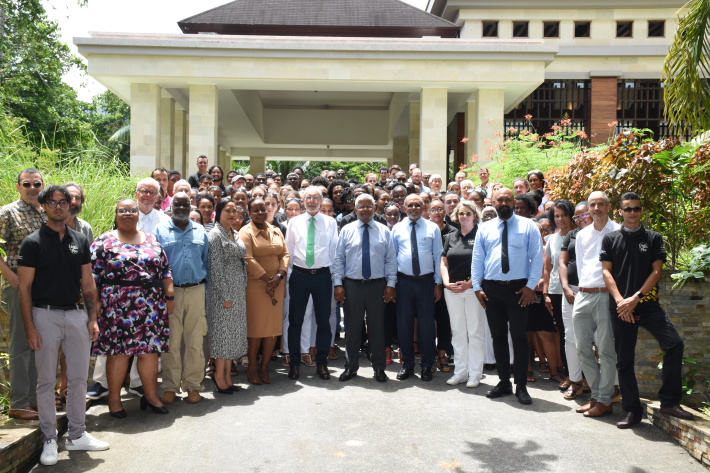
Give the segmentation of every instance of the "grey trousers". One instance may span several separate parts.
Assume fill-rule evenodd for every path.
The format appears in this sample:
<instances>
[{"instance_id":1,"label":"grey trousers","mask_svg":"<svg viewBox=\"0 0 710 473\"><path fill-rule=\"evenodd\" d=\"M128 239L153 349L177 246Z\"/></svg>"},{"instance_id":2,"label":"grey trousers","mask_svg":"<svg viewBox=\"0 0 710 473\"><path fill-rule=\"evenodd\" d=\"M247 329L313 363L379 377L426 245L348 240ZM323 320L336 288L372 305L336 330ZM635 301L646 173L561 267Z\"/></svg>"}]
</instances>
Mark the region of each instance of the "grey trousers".
<instances>
[{"instance_id":1,"label":"grey trousers","mask_svg":"<svg viewBox=\"0 0 710 473\"><path fill-rule=\"evenodd\" d=\"M33 311L33 322L41 337L41 348L35 352L35 357L38 374L37 391L37 399L40 427L45 439L57 439L57 431L55 397L55 390L57 379L57 368L58 354L60 345L66 357L68 385L66 410L68 423L68 438L79 438L85 429L87 379L90 361L90 353L91 343L87 325L89 315L83 310L64 311L43 309L35 307Z\"/></svg>"},{"instance_id":2,"label":"grey trousers","mask_svg":"<svg viewBox=\"0 0 710 473\"><path fill-rule=\"evenodd\" d=\"M359 352L361 344L362 329L365 317L367 313L367 324L371 354L370 359L373 369L386 369L385 356L384 323L385 303L383 299L384 291L387 285L383 277L381 281L362 282L346 279L342 280L345 293L344 309L348 324L348 331L346 337L346 368L357 371L359 367Z\"/></svg>"},{"instance_id":3,"label":"grey trousers","mask_svg":"<svg viewBox=\"0 0 710 473\"><path fill-rule=\"evenodd\" d=\"M577 353L582 370L591 389L591 397L601 403L610 406L616 375L616 364L617 360L612 327L609 311L609 293L588 293L580 292L576 295L573 310L573 320ZM597 336L597 346L601 363L600 370L591 347L594 340L595 331Z\"/></svg>"},{"instance_id":4,"label":"grey trousers","mask_svg":"<svg viewBox=\"0 0 710 473\"><path fill-rule=\"evenodd\" d=\"M25 408L36 403L37 370L35 364L35 355L27 345L25 328L19 305L19 292L9 286L3 290L3 301L9 317L10 343L9 361L10 365L10 409L20 409Z\"/></svg>"}]
</instances>

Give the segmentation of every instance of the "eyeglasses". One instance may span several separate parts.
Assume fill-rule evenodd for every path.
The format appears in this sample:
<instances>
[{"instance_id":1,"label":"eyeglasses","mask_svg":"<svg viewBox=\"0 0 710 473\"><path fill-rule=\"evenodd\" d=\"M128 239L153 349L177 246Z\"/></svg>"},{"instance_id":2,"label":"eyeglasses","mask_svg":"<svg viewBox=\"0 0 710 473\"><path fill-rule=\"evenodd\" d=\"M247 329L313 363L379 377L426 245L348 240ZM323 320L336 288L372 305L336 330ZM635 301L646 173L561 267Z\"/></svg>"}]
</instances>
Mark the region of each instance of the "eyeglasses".
<instances>
[{"instance_id":1,"label":"eyeglasses","mask_svg":"<svg viewBox=\"0 0 710 473\"><path fill-rule=\"evenodd\" d=\"M550 228L542 228L541 231L542 234L549 234L553 233L553 230Z\"/></svg>"},{"instance_id":2,"label":"eyeglasses","mask_svg":"<svg viewBox=\"0 0 710 473\"><path fill-rule=\"evenodd\" d=\"M573 217L573 221L577 222L582 219L586 219L589 215L589 213L584 213Z\"/></svg>"},{"instance_id":3,"label":"eyeglasses","mask_svg":"<svg viewBox=\"0 0 710 473\"><path fill-rule=\"evenodd\" d=\"M138 213L138 209L136 208L121 208L117 209L117 211L118 214L136 214Z\"/></svg>"},{"instance_id":4,"label":"eyeglasses","mask_svg":"<svg viewBox=\"0 0 710 473\"><path fill-rule=\"evenodd\" d=\"M458 214L459 217L468 217L473 215L473 212L463 212L459 211Z\"/></svg>"},{"instance_id":5,"label":"eyeglasses","mask_svg":"<svg viewBox=\"0 0 710 473\"><path fill-rule=\"evenodd\" d=\"M39 181L35 181L34 183L26 182L24 182L22 183L23 187L28 188L32 187L37 188L38 188L42 187L43 183Z\"/></svg>"},{"instance_id":6,"label":"eyeglasses","mask_svg":"<svg viewBox=\"0 0 710 473\"><path fill-rule=\"evenodd\" d=\"M58 201L50 200L46 202L48 206L53 209L57 207L58 206L61 208L67 208L68 204L68 200L62 200Z\"/></svg>"},{"instance_id":7,"label":"eyeglasses","mask_svg":"<svg viewBox=\"0 0 710 473\"><path fill-rule=\"evenodd\" d=\"M482 216L482 221L487 221L496 218L496 215L491 214L487 214Z\"/></svg>"},{"instance_id":8,"label":"eyeglasses","mask_svg":"<svg viewBox=\"0 0 710 473\"><path fill-rule=\"evenodd\" d=\"M622 208L621 210L627 213L636 212L640 212L644 209L642 207L638 206L636 207L630 207Z\"/></svg>"},{"instance_id":9,"label":"eyeglasses","mask_svg":"<svg viewBox=\"0 0 710 473\"><path fill-rule=\"evenodd\" d=\"M157 191L153 191L143 188L144 189L140 189L138 192L143 195L150 195L154 196L158 195L158 193Z\"/></svg>"},{"instance_id":10,"label":"eyeglasses","mask_svg":"<svg viewBox=\"0 0 710 473\"><path fill-rule=\"evenodd\" d=\"M429 211L431 213L443 213L445 210L442 208L438 208L439 207L435 208L430 208Z\"/></svg>"}]
</instances>

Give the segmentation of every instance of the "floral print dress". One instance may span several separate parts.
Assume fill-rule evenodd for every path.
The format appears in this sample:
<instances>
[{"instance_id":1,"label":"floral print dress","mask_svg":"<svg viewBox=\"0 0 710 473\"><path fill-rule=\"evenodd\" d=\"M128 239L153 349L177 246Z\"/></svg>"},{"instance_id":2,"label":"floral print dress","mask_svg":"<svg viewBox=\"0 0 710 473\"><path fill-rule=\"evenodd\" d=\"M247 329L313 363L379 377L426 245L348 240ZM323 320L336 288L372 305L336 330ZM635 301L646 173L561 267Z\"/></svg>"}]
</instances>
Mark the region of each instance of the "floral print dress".
<instances>
[{"instance_id":1,"label":"floral print dress","mask_svg":"<svg viewBox=\"0 0 710 473\"><path fill-rule=\"evenodd\" d=\"M99 337L93 344L92 355L111 355L120 354L131 355L164 352L168 351L169 330L167 308L163 286L163 280L172 278L167 258L162 247L152 234L147 233L145 241L138 245L126 244L120 241L114 232L107 232L98 237L91 246L92 270L98 290L101 313L98 319Z\"/></svg>"}]
</instances>

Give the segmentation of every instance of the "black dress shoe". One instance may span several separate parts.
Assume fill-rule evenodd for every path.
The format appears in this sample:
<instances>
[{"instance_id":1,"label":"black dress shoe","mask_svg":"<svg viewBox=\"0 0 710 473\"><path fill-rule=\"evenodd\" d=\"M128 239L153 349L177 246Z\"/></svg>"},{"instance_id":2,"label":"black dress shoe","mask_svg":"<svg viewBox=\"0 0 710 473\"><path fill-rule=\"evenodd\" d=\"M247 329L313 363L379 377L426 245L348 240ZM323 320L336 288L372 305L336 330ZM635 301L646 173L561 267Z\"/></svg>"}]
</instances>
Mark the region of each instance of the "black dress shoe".
<instances>
[{"instance_id":1,"label":"black dress shoe","mask_svg":"<svg viewBox=\"0 0 710 473\"><path fill-rule=\"evenodd\" d=\"M423 367L422 369L421 376L421 380L424 381L431 381L432 379L432 367Z\"/></svg>"},{"instance_id":2,"label":"black dress shoe","mask_svg":"<svg viewBox=\"0 0 710 473\"><path fill-rule=\"evenodd\" d=\"M330 378L330 374L328 370L327 365L318 365L317 368L317 373L322 380L329 380Z\"/></svg>"},{"instance_id":3,"label":"black dress shoe","mask_svg":"<svg viewBox=\"0 0 710 473\"><path fill-rule=\"evenodd\" d=\"M512 385L508 382L509 383L502 382L498 382L500 383L490 391L486 392L486 397L491 399L498 398L503 396L512 394Z\"/></svg>"},{"instance_id":4,"label":"black dress shoe","mask_svg":"<svg viewBox=\"0 0 710 473\"><path fill-rule=\"evenodd\" d=\"M357 371L355 370L351 370L350 368L346 368L344 372L339 376L339 380L342 382L347 381L357 376Z\"/></svg>"},{"instance_id":5,"label":"black dress shoe","mask_svg":"<svg viewBox=\"0 0 710 473\"><path fill-rule=\"evenodd\" d=\"M109 411L110 415L113 417L117 418L122 419L127 417L127 414L124 408L119 411L115 412Z\"/></svg>"},{"instance_id":6,"label":"black dress shoe","mask_svg":"<svg viewBox=\"0 0 710 473\"><path fill-rule=\"evenodd\" d=\"M617 428L622 429L627 429L641 422L641 416L637 415L632 412L627 412L625 416L621 420L616 423Z\"/></svg>"},{"instance_id":7,"label":"black dress shoe","mask_svg":"<svg viewBox=\"0 0 710 473\"><path fill-rule=\"evenodd\" d=\"M515 394L517 398L519 403L524 405L528 405L532 404L532 400L525 386L521 386L516 389L516 394Z\"/></svg>"},{"instance_id":8,"label":"black dress shoe","mask_svg":"<svg viewBox=\"0 0 710 473\"><path fill-rule=\"evenodd\" d=\"M295 365L291 365L288 375L288 379L295 380L299 379L299 367Z\"/></svg>"},{"instance_id":9,"label":"black dress shoe","mask_svg":"<svg viewBox=\"0 0 710 473\"><path fill-rule=\"evenodd\" d=\"M168 409L164 406L160 406L160 407L153 405L147 401L145 397L143 396L140 401L140 408L141 410L145 410L149 407L154 413L161 414L167 414L169 413Z\"/></svg>"},{"instance_id":10,"label":"black dress shoe","mask_svg":"<svg viewBox=\"0 0 710 473\"><path fill-rule=\"evenodd\" d=\"M693 414L682 409L680 405L669 407L660 407L660 413L671 416L687 420L691 420L694 418Z\"/></svg>"},{"instance_id":11,"label":"black dress shoe","mask_svg":"<svg viewBox=\"0 0 710 473\"><path fill-rule=\"evenodd\" d=\"M388 380L388 376L386 374L384 369L375 369L374 372L374 378L379 382L385 382Z\"/></svg>"},{"instance_id":12,"label":"black dress shoe","mask_svg":"<svg viewBox=\"0 0 710 473\"><path fill-rule=\"evenodd\" d=\"M484 370L491 371L496 369L496 365L494 364L484 364L483 366Z\"/></svg>"},{"instance_id":13,"label":"black dress shoe","mask_svg":"<svg viewBox=\"0 0 710 473\"><path fill-rule=\"evenodd\" d=\"M409 368L409 369L403 367L398 373L396 377L399 380L405 380L414 374L414 370L413 368Z\"/></svg>"}]
</instances>

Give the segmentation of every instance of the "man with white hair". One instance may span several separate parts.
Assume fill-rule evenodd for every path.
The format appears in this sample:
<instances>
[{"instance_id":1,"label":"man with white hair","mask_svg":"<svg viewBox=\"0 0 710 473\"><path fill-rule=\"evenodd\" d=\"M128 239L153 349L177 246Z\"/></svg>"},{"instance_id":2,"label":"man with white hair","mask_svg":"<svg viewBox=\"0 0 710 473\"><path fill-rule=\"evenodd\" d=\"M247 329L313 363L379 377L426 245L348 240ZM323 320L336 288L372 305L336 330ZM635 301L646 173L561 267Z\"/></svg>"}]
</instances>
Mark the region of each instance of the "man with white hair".
<instances>
[{"instance_id":1,"label":"man with white hair","mask_svg":"<svg viewBox=\"0 0 710 473\"><path fill-rule=\"evenodd\" d=\"M174 184L174 194L178 193L179 192L184 192L188 194L188 196L191 189L189 182L183 179L181 179Z\"/></svg>"},{"instance_id":2,"label":"man with white hair","mask_svg":"<svg viewBox=\"0 0 710 473\"><path fill-rule=\"evenodd\" d=\"M459 183L460 184L465 178L466 180L466 174L463 172L457 172L455 175L455 182Z\"/></svg>"},{"instance_id":3,"label":"man with white hair","mask_svg":"<svg viewBox=\"0 0 710 473\"><path fill-rule=\"evenodd\" d=\"M464 180L460 182L460 194L462 199L467 200L469 191L474 188L474 185L472 181L468 179L464 179Z\"/></svg>"}]
</instances>

